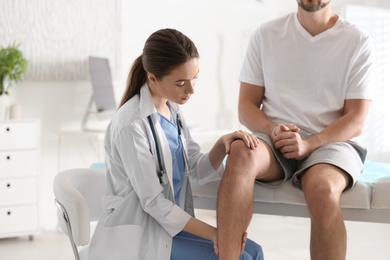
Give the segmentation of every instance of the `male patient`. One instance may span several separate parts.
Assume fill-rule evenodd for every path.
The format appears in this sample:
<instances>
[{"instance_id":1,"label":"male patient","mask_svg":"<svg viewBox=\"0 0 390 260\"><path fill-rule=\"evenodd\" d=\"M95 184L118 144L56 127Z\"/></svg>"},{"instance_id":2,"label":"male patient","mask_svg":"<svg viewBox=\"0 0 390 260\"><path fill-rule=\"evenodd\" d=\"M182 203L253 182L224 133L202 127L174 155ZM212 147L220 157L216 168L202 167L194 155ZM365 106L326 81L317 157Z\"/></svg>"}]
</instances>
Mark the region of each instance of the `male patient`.
<instances>
[{"instance_id":1,"label":"male patient","mask_svg":"<svg viewBox=\"0 0 390 260\"><path fill-rule=\"evenodd\" d=\"M254 182L276 187L291 178L294 185L303 190L311 219L311 240L310 247L311 259L337 260L346 258L346 232L341 212L340 199L342 192L352 187L361 173L367 150L358 144L356 138L361 134L371 102L369 92L371 86L373 54L371 38L350 23L331 11L331 0L297 0L298 6L297 12L263 24L255 32L248 47L246 58L240 76L239 118L241 123L256 134L261 141L255 150L245 149L243 142L234 142L226 165L226 169L219 188L217 208L218 245L220 259L238 259L242 235L248 227L253 211L253 196Z\"/></svg>"}]
</instances>

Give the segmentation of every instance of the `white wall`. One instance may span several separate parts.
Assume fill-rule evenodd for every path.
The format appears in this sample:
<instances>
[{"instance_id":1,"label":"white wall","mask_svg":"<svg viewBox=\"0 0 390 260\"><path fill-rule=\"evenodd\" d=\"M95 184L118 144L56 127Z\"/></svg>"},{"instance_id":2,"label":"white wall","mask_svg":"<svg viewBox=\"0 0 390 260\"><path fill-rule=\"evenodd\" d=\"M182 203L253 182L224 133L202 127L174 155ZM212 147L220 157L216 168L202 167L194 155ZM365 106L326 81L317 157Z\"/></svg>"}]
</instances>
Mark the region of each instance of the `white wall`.
<instances>
[{"instance_id":1,"label":"white wall","mask_svg":"<svg viewBox=\"0 0 390 260\"><path fill-rule=\"evenodd\" d=\"M201 56L200 63L200 72L196 87L196 92L189 103L182 107L186 115L186 120L192 125L200 126L204 129L227 128L239 128L237 117L238 76L249 33L265 21L296 9L294 2L289 5L280 7L280 1L267 1L263 4L253 0L240 1L236 0L216 0L212 1L202 0L197 1L194 5L187 1L178 0L162 1L147 0L142 2L130 1L123 1L123 43L122 48L123 58L123 73L126 73L132 62L141 52L145 41L150 34L161 28L176 28L191 38L195 43Z\"/></svg>"},{"instance_id":2,"label":"white wall","mask_svg":"<svg viewBox=\"0 0 390 260\"><path fill-rule=\"evenodd\" d=\"M296 10L296 1L276 0L257 1L253 0L200 0L196 1L182 0L154 0L132 1L122 0L120 35L121 41L120 47L121 58L114 84L118 101L124 89L128 70L133 60L140 54L146 38L157 29L171 27L178 29L191 38L197 46L201 56L201 70L196 88L196 93L188 104L182 107L189 125L197 126L199 131L222 129L230 130L240 128L237 118L238 77L249 34L263 22L287 13ZM41 184L40 195L42 228L56 228L56 210L53 203L52 180L60 168L87 167L98 159L90 151L88 140L77 147L78 154L74 160L67 161L65 165L59 166L59 134L61 130L73 126L79 126L92 89L88 81L33 81L27 80L12 89L10 98L23 106L23 118L39 118L41 122ZM345 1L335 1L336 10L346 3L352 3L390 7L388 1ZM0 4L5 4L19 0L0 0ZM66 1L55 1L59 6L66 5ZM0 45L4 45L1 36ZM92 19L86 22L94 23ZM79 154L86 155L80 158Z\"/></svg>"}]
</instances>

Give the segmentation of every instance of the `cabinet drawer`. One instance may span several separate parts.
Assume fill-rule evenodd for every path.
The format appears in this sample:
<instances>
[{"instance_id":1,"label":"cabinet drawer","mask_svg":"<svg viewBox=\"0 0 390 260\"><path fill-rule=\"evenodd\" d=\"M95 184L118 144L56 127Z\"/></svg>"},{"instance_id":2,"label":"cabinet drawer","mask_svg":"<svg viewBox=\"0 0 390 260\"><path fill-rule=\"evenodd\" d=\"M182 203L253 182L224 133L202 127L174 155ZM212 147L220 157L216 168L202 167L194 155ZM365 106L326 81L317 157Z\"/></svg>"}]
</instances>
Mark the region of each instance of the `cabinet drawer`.
<instances>
[{"instance_id":1,"label":"cabinet drawer","mask_svg":"<svg viewBox=\"0 0 390 260\"><path fill-rule=\"evenodd\" d=\"M33 176L37 174L37 162L38 164L37 157L37 151L18 151L4 152L0 151L0 178L7 177Z\"/></svg>"},{"instance_id":2,"label":"cabinet drawer","mask_svg":"<svg viewBox=\"0 0 390 260\"><path fill-rule=\"evenodd\" d=\"M18 179L0 180L0 206L18 205L25 204L30 204L37 203L37 179Z\"/></svg>"},{"instance_id":3,"label":"cabinet drawer","mask_svg":"<svg viewBox=\"0 0 390 260\"><path fill-rule=\"evenodd\" d=\"M0 207L0 233L4 234L5 233L11 233L29 231L33 231L38 229L38 210L37 206L22 206L20 207Z\"/></svg>"},{"instance_id":4,"label":"cabinet drawer","mask_svg":"<svg viewBox=\"0 0 390 260\"><path fill-rule=\"evenodd\" d=\"M38 124L34 122L5 122L0 124L0 144L1 142L0 150L26 149L34 149L38 147Z\"/></svg>"}]
</instances>

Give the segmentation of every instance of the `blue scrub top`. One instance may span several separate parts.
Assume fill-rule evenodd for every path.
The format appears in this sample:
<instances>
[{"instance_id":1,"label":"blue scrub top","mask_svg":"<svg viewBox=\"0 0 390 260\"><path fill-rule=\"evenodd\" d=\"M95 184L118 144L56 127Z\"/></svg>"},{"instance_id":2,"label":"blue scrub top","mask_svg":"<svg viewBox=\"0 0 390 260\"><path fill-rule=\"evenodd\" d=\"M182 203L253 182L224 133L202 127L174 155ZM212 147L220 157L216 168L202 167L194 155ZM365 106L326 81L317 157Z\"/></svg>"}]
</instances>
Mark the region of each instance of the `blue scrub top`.
<instances>
[{"instance_id":1,"label":"blue scrub top","mask_svg":"<svg viewBox=\"0 0 390 260\"><path fill-rule=\"evenodd\" d=\"M179 206L180 196L181 189L183 184L185 169L185 162L183 152L183 145L180 137L178 131L177 126L174 120L172 112L170 107L171 119L170 121L165 117L158 113L158 120L165 134L168 141L171 152L172 157L173 177L173 182L175 203Z\"/></svg>"}]
</instances>

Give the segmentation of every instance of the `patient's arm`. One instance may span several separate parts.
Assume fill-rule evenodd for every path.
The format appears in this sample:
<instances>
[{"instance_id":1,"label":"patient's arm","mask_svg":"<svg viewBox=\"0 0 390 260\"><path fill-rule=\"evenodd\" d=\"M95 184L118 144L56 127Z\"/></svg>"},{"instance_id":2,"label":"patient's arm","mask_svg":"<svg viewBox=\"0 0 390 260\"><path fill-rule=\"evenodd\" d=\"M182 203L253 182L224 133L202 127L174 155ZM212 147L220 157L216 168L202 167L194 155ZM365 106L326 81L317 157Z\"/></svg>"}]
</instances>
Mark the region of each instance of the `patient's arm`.
<instances>
[{"instance_id":1,"label":"patient's arm","mask_svg":"<svg viewBox=\"0 0 390 260\"><path fill-rule=\"evenodd\" d=\"M240 86L239 104L238 109L240 122L244 125L250 130L254 132L259 132L264 133L271 136L273 129L278 125L268 120L264 113L260 110L260 106L264 97L265 88L263 87L241 82L241 88Z\"/></svg>"},{"instance_id":2,"label":"patient's arm","mask_svg":"<svg viewBox=\"0 0 390 260\"><path fill-rule=\"evenodd\" d=\"M360 135L362 131L367 116L371 101L369 100L356 99L354 100L346 100L345 102L343 116L331 124L321 132L309 138L303 140L299 134L291 132L283 132L276 136L273 140L276 149L279 149L283 154L285 158L303 159L318 148L326 144L334 142L344 142L349 140L352 138Z\"/></svg>"},{"instance_id":3,"label":"patient's arm","mask_svg":"<svg viewBox=\"0 0 390 260\"><path fill-rule=\"evenodd\" d=\"M320 133L308 139L310 143L312 150L329 143L334 142L344 142L358 136L362 133L363 129L367 116L371 102L371 100L359 99L351 99L349 100L345 100L344 107L343 116L331 124Z\"/></svg>"}]
</instances>

